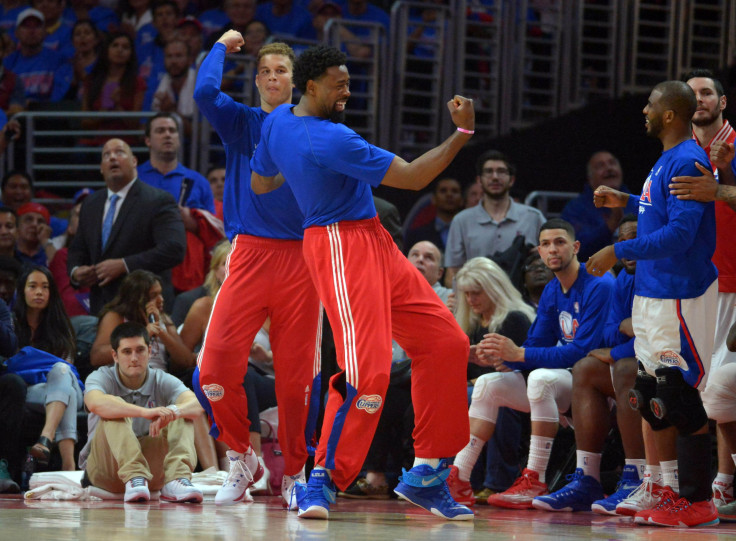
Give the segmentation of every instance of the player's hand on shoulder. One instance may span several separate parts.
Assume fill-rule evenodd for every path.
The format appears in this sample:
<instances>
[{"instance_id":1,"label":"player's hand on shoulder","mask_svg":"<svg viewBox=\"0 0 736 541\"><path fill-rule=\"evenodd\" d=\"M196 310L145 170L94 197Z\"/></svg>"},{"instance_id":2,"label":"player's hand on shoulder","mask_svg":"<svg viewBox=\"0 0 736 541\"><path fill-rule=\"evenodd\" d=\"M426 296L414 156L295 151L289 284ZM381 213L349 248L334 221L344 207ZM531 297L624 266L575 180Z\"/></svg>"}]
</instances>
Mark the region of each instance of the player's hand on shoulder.
<instances>
[{"instance_id":1,"label":"player's hand on shoulder","mask_svg":"<svg viewBox=\"0 0 736 541\"><path fill-rule=\"evenodd\" d=\"M709 159L713 165L718 168L724 168L729 167L736 154L736 150L733 143L729 143L725 141L715 141L711 146Z\"/></svg>"},{"instance_id":2,"label":"player's hand on shoulder","mask_svg":"<svg viewBox=\"0 0 736 541\"><path fill-rule=\"evenodd\" d=\"M456 94L447 104L449 110L454 124L459 128L470 131L474 131L475 125L475 117L473 100Z\"/></svg>"},{"instance_id":3,"label":"player's hand on shoulder","mask_svg":"<svg viewBox=\"0 0 736 541\"><path fill-rule=\"evenodd\" d=\"M230 53L239 52L244 42L243 36L240 32L231 29L225 32L217 42L221 43L226 46L226 53Z\"/></svg>"},{"instance_id":4,"label":"player's hand on shoulder","mask_svg":"<svg viewBox=\"0 0 736 541\"><path fill-rule=\"evenodd\" d=\"M718 187L718 183L715 179L712 170L696 162L696 166L703 176L699 177L673 177L669 185L670 194L675 196L679 199L686 200L693 200L703 202L710 202L716 199Z\"/></svg>"}]
</instances>

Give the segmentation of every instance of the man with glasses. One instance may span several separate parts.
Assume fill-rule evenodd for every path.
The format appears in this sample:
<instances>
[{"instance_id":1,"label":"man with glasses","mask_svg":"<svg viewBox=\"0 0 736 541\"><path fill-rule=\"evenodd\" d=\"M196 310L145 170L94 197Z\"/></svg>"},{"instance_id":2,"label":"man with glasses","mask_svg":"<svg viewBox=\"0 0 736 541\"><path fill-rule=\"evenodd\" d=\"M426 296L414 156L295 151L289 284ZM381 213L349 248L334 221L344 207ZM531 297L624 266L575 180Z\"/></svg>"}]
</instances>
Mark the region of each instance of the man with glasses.
<instances>
[{"instance_id":1,"label":"man with glasses","mask_svg":"<svg viewBox=\"0 0 736 541\"><path fill-rule=\"evenodd\" d=\"M463 210L455 216L452 222L446 244L445 265L446 269L445 284L449 288L455 274L467 260L478 256L488 257L498 252L502 252L509 248L517 236L524 236L527 244L536 245L540 227L547 220L539 210L513 201L510 195L510 191L515 182L515 167L500 151L488 150L477 159L477 179L483 190L482 199L477 206Z\"/></svg>"}]
</instances>

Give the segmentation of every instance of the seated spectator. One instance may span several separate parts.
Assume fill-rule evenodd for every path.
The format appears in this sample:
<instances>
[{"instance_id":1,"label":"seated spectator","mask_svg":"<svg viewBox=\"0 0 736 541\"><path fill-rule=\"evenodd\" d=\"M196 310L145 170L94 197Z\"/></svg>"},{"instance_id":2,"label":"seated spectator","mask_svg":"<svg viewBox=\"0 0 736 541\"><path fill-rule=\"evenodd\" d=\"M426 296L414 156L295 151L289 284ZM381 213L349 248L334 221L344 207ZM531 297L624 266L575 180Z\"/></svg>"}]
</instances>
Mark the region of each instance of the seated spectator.
<instances>
[{"instance_id":1,"label":"seated spectator","mask_svg":"<svg viewBox=\"0 0 736 541\"><path fill-rule=\"evenodd\" d=\"M72 44L74 48L74 53L70 61L73 68L73 75L68 92L64 99L79 101L82 99L85 82L97 62L102 39L99 31L89 19L80 19L74 25L72 29Z\"/></svg>"},{"instance_id":2,"label":"seated spectator","mask_svg":"<svg viewBox=\"0 0 736 541\"><path fill-rule=\"evenodd\" d=\"M132 321L146 326L150 337L151 349L150 363L152 367L168 372L182 371L192 366L195 360L191 349L183 343L171 319L163 310L163 300L160 279L153 273L143 270L136 270L127 275L121 284L117 296L100 312L98 332L91 353L91 364L96 367L113 364L113 357L110 344L112 330L124 321Z\"/></svg>"},{"instance_id":3,"label":"seated spectator","mask_svg":"<svg viewBox=\"0 0 736 541\"><path fill-rule=\"evenodd\" d=\"M345 4L346 9L343 12L343 18L347 20L352 20L364 22L376 22L381 24L388 32L390 24L390 17L384 10L366 0L347 0ZM357 35L361 36L365 35L370 31L366 28L354 27L350 29Z\"/></svg>"},{"instance_id":4,"label":"seated spectator","mask_svg":"<svg viewBox=\"0 0 736 541\"><path fill-rule=\"evenodd\" d=\"M240 32L245 37L246 27L248 23L255 19L256 9L256 0L225 0L223 10L226 17L225 22L221 27L207 33L210 37L205 48L210 50L214 44L226 31L231 29ZM212 10L204 13L209 16L203 23L207 29L209 20L223 20L218 18L216 10Z\"/></svg>"},{"instance_id":5,"label":"seated spectator","mask_svg":"<svg viewBox=\"0 0 736 541\"><path fill-rule=\"evenodd\" d=\"M22 79L4 66L0 66L0 108L8 118L24 109L26 103L25 88ZM15 50L16 46L10 36L3 31L0 31L0 61L10 54Z\"/></svg>"},{"instance_id":6,"label":"seated spectator","mask_svg":"<svg viewBox=\"0 0 736 541\"><path fill-rule=\"evenodd\" d=\"M14 306L15 301L16 285L21 272L21 265L16 258L0 254L0 298L5 302L8 307ZM0 231L2 231L2 216L3 212L2 207L0 207ZM10 356L0 353L0 356ZM0 232L0 238L3 236Z\"/></svg>"},{"instance_id":7,"label":"seated spectator","mask_svg":"<svg viewBox=\"0 0 736 541\"><path fill-rule=\"evenodd\" d=\"M473 389L473 404L483 392L488 378L497 376L501 373L478 365L485 364L476 356L477 346L489 332L505 337L518 345L524 343L529 329L536 316L533 308L526 304L503 270L491 260L486 258L473 258L464 264L456 276L458 294L456 312L456 318L461 328L468 334L471 346L468 370L468 380ZM495 471L488 470L483 486L490 490L481 491L486 498L491 494L507 489L518 474L520 458L518 454L521 432L521 420L515 412L509 410L501 412L496 411L492 422L500 426L488 450L489 457L495 466ZM448 485L457 502L472 505L477 501L470 483L470 475L484 444L495 434L478 430L479 421L471 414L471 442L457 457L448 479Z\"/></svg>"},{"instance_id":8,"label":"seated spectator","mask_svg":"<svg viewBox=\"0 0 736 541\"><path fill-rule=\"evenodd\" d=\"M14 211L7 207L0 206L0 256L10 258L18 262L16 258L17 224L17 217ZM12 289L15 289L15 283L13 283Z\"/></svg>"},{"instance_id":9,"label":"seated spectator","mask_svg":"<svg viewBox=\"0 0 736 541\"><path fill-rule=\"evenodd\" d=\"M581 244L579 256L582 261L586 261L593 254L612 243L615 231L624 214L636 214L638 210L634 198L629 198L629 202L625 208L608 208L604 207L596 208L593 203L593 192L600 186L607 186L628 193L628 188L622 184L623 178L621 166L617 158L608 151L598 151L591 156L587 165L587 181L580 195L566 204L562 211L561 218L571 223L575 229L576 235Z\"/></svg>"},{"instance_id":10,"label":"seated spectator","mask_svg":"<svg viewBox=\"0 0 736 541\"><path fill-rule=\"evenodd\" d=\"M52 232L50 225L50 214L47 208L39 203L29 202L21 206L17 212L18 225L17 229L16 256L20 261L46 267L49 260L46 249L51 238ZM56 251L52 246L48 246L49 251Z\"/></svg>"},{"instance_id":11,"label":"seated spectator","mask_svg":"<svg viewBox=\"0 0 736 541\"><path fill-rule=\"evenodd\" d=\"M3 177L0 186L0 192L3 204L15 212L24 204L30 202L33 196L33 184L31 178L26 172L15 170L9 170Z\"/></svg>"},{"instance_id":12,"label":"seated spectator","mask_svg":"<svg viewBox=\"0 0 736 541\"><path fill-rule=\"evenodd\" d=\"M69 224L61 246L50 259L49 268L57 284L66 312L69 317L89 315L89 287L74 288L71 284L67 270L68 248L76 234L79 222L79 215L83 200L86 195L79 196L75 197L75 204L70 213ZM47 251L54 250L55 246L47 247Z\"/></svg>"},{"instance_id":13,"label":"seated spectator","mask_svg":"<svg viewBox=\"0 0 736 541\"><path fill-rule=\"evenodd\" d=\"M241 49L241 53L257 58L260 48L265 44L271 33L269 27L263 22L259 20L253 20L246 24L243 35L244 44Z\"/></svg>"},{"instance_id":14,"label":"seated spectator","mask_svg":"<svg viewBox=\"0 0 736 541\"><path fill-rule=\"evenodd\" d=\"M430 241L444 251L451 223L454 216L463 209L462 189L460 183L453 178L441 178L433 184L432 203L436 210L435 219L426 225L407 231L406 240L406 246L412 246L422 240Z\"/></svg>"},{"instance_id":15,"label":"seated spectator","mask_svg":"<svg viewBox=\"0 0 736 541\"><path fill-rule=\"evenodd\" d=\"M65 61L71 58L74 53L72 46L71 33L71 28L74 22L63 18L65 4L65 0L32 0L31 6L43 14L46 34L43 44L45 48L58 52L63 57Z\"/></svg>"},{"instance_id":16,"label":"seated spectator","mask_svg":"<svg viewBox=\"0 0 736 541\"><path fill-rule=\"evenodd\" d=\"M173 113L177 113L182 119L184 123L184 130L186 135L191 134L191 121L196 110L193 97L196 78L196 71L191 65L191 52L187 43L181 40L173 39L164 46L164 63L166 72L162 78L154 95L152 106L153 111Z\"/></svg>"},{"instance_id":17,"label":"seated spectator","mask_svg":"<svg viewBox=\"0 0 736 541\"><path fill-rule=\"evenodd\" d=\"M16 20L19 13L28 7L28 3L27 0L4 0L2 3L2 8L0 11L0 29L8 34L12 35L16 24Z\"/></svg>"},{"instance_id":18,"label":"seated spectator","mask_svg":"<svg viewBox=\"0 0 736 541\"><path fill-rule=\"evenodd\" d=\"M85 468L86 475L82 482L116 493L124 493L124 502L147 502L150 498L149 489L160 490L162 501L201 503L203 496L201 491L191 484L191 475L196 463L193 420L202 416L203 411L196 398L179 380L160 370L149 367L150 341L144 325L126 321L112 330L110 341L114 365L100 368L87 377L84 401L89 412L88 441L80 455L80 466Z\"/></svg>"},{"instance_id":19,"label":"seated spectator","mask_svg":"<svg viewBox=\"0 0 736 541\"><path fill-rule=\"evenodd\" d=\"M153 20L152 25L152 39L146 41L145 34L146 28L141 29L135 43L138 65L138 75L148 83L143 102L143 110L150 110L156 90L166 72L164 61L164 47L174 36L176 25L181 16L178 5L170 0L157 0L152 7Z\"/></svg>"},{"instance_id":20,"label":"seated spectator","mask_svg":"<svg viewBox=\"0 0 736 541\"><path fill-rule=\"evenodd\" d=\"M469 185L465 188L464 199L464 207L465 209L473 207L477 205L481 200L483 196L483 188L480 182L476 181Z\"/></svg>"},{"instance_id":21,"label":"seated spectator","mask_svg":"<svg viewBox=\"0 0 736 541\"><path fill-rule=\"evenodd\" d=\"M202 12L197 18L203 27L205 42L209 43L210 37L230 22L230 19L223 9L223 5L227 2L216 2L215 6ZM253 9L255 13L255 3Z\"/></svg>"},{"instance_id":22,"label":"seated spectator","mask_svg":"<svg viewBox=\"0 0 736 541\"><path fill-rule=\"evenodd\" d=\"M44 426L36 444L29 451L40 464L48 464L53 445L57 444L61 457L63 470L72 471L76 469L74 449L77 438L77 413L83 406L82 388L72 368L75 352L75 341L74 332L67 316L56 285L49 271L45 267L35 266L25 270L18 281L17 292L18 301L15 305L16 329L20 349L29 346L58 358L46 375L46 382L30 385L27 392L28 408L45 414Z\"/></svg>"},{"instance_id":23,"label":"seated spectator","mask_svg":"<svg viewBox=\"0 0 736 541\"><path fill-rule=\"evenodd\" d=\"M92 21L95 27L106 33L120 30L120 21L114 10L109 7L99 5L99 0L70 0L70 6L73 11L74 22L87 19Z\"/></svg>"},{"instance_id":24,"label":"seated spectator","mask_svg":"<svg viewBox=\"0 0 736 541\"><path fill-rule=\"evenodd\" d=\"M312 24L312 16L307 10L299 6L295 6L293 0L276 0L274 1L269 1L259 4L256 10L255 19L263 22L269 28L272 33L303 39L316 39L316 33Z\"/></svg>"},{"instance_id":25,"label":"seated spectator","mask_svg":"<svg viewBox=\"0 0 736 541\"><path fill-rule=\"evenodd\" d=\"M203 51L204 39L202 24L194 16L188 15L177 23L173 39L178 39L184 41L189 46L189 62L193 67L197 67L197 59Z\"/></svg>"},{"instance_id":26,"label":"seated spectator","mask_svg":"<svg viewBox=\"0 0 736 541\"><path fill-rule=\"evenodd\" d=\"M223 200L225 180L225 167L214 166L209 169L206 176L213 194L215 209L215 216L222 220L223 220Z\"/></svg>"},{"instance_id":27,"label":"seated spectator","mask_svg":"<svg viewBox=\"0 0 736 541\"><path fill-rule=\"evenodd\" d=\"M552 279L554 275L547 265L542 260L537 251L527 257L524 263L523 275L524 285L523 297L525 301L536 309L538 308L541 296L545 287Z\"/></svg>"},{"instance_id":28,"label":"seated spectator","mask_svg":"<svg viewBox=\"0 0 736 541\"><path fill-rule=\"evenodd\" d=\"M531 413L531 440L528 464L514 484L507 491L489 496L488 504L513 509L527 509L537 505L538 497L548 493L545 475L561 414L565 414L571 406L572 376L568 369L589 351L601 346L603 325L606 318L613 281L609 274L600 278L592 277L577 259L579 244L574 237L574 230L570 224L560 219L552 219L542 225L539 235L539 254L556 276L545 288L535 320L522 347L515 344L513 340L498 333L492 333L483 338L474 351L477 361L494 367L497 371L480 376L476 382L470 408L471 440L455 459L458 470L455 493L468 494L468 486L462 482L475 462L484 442L494 435L499 407L506 407ZM528 371L528 380L521 371Z\"/></svg>"},{"instance_id":29,"label":"seated spectator","mask_svg":"<svg viewBox=\"0 0 736 541\"><path fill-rule=\"evenodd\" d=\"M152 23L152 14L150 8L151 0L123 0L120 4L122 16L121 19L121 30L134 37L141 28L148 24Z\"/></svg>"},{"instance_id":30,"label":"seated spectator","mask_svg":"<svg viewBox=\"0 0 736 541\"><path fill-rule=\"evenodd\" d=\"M62 54L44 47L44 40L46 36L44 15L38 10L28 7L19 14L16 23L15 34L20 47L3 60L4 67L17 75L23 81L27 102L58 102L66 94L71 76L71 68Z\"/></svg>"},{"instance_id":31,"label":"seated spectator","mask_svg":"<svg viewBox=\"0 0 736 541\"><path fill-rule=\"evenodd\" d=\"M113 33L108 38L93 69L87 78L84 88L82 111L142 111L146 81L137 74L136 53L132 39L125 33ZM138 119L124 120L109 120L86 118L82 125L87 129L105 130L136 129L139 125ZM107 136L102 135L91 140L85 140L84 144L97 146L107 140Z\"/></svg>"}]
</instances>

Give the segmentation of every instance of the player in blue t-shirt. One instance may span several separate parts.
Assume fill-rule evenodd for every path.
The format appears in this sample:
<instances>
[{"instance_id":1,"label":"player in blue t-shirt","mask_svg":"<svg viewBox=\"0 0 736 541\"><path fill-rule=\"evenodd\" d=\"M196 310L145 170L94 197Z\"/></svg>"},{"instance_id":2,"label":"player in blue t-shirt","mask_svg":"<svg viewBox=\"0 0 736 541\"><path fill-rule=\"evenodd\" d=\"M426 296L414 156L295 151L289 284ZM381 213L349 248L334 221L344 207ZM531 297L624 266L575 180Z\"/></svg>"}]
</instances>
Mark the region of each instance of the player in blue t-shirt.
<instances>
[{"instance_id":1,"label":"player in blue t-shirt","mask_svg":"<svg viewBox=\"0 0 736 541\"><path fill-rule=\"evenodd\" d=\"M236 53L244 43L242 34L230 29L217 42L202 63L197 79L194 97L200 109L222 139L226 152L226 177L223 204L226 233L232 242L226 277L217 296L198 361L200 385L210 404L218 438L229 445L230 475L216 497L217 504L232 504L243 500L247 488L260 477L261 468L250 445L250 431L260 433L260 427L250 427L243 381L247 370L248 354L256 334L270 317L269 337L273 354L277 399L279 406L279 439L285 462L282 495L290 508L292 488L296 480L304 481L304 465L307 459L307 442L314 434L316 418L308 415L312 392L320 393L320 368L321 310L318 296L307 271L302 253L303 217L288 186L284 186L266 196L256 196L250 189L250 158L260 140L262 120L277 106L291 101L294 52L282 42L265 45L259 52L256 82L261 102L260 107L248 107L235 101L220 89L226 53Z\"/></svg>"},{"instance_id":2,"label":"player in blue t-shirt","mask_svg":"<svg viewBox=\"0 0 736 541\"><path fill-rule=\"evenodd\" d=\"M670 193L669 185L673 177L700 175L696 164L710 168L708 157L692 137L691 120L698 106L694 92L686 83L668 80L653 88L645 109L647 134L660 140L664 151L646 179L639 201L638 237L603 249L589 258L588 269L593 274L605 273L620 256L637 260L635 298L632 313L636 355L640 363L631 401L654 430L664 483L668 489L659 495L663 501L672 500L677 505L638 512L634 521L668 526L717 524L719 516L711 499L710 442L706 413L699 392L704 386L713 348L717 295L717 272L711 260L715 247L715 220L713 204L679 199ZM625 206L629 196L607 187L599 187L594 194L596 206ZM672 438L677 435L676 455L673 451ZM677 467L670 466L676 458Z\"/></svg>"},{"instance_id":3,"label":"player in blue t-shirt","mask_svg":"<svg viewBox=\"0 0 736 541\"><path fill-rule=\"evenodd\" d=\"M281 105L264 120L261 141L251 161L253 189L263 194L288 182L304 215L304 256L332 326L341 373L332 377L320 442L305 497L299 503L299 517L328 519L330 503L334 503L335 485L344 491L359 473L377 424L389 380L392 352L392 335L412 360L412 398L415 410L415 466L403 476L395 492L400 496L443 517L455 520L472 519L472 511L452 500L444 480L449 472L441 458L453 456L468 440L466 369L469 349L467 337L426 280L398 249L391 237L379 223L370 188L382 184L398 188L421 189L449 164L474 131L473 101L457 96L447 104L457 129L445 142L409 163L391 153L374 146L341 123L351 91L345 55L334 47L316 46L301 54L295 66L294 81L302 96L297 106Z\"/></svg>"}]
</instances>

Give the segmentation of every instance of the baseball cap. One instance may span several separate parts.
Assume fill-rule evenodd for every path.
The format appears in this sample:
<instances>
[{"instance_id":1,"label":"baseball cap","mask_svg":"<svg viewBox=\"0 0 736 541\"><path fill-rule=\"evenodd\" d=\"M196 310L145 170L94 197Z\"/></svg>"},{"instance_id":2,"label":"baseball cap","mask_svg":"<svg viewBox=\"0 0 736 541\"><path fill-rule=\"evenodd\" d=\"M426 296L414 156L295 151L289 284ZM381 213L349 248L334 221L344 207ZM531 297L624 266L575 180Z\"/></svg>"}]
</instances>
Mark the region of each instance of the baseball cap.
<instances>
[{"instance_id":1,"label":"baseball cap","mask_svg":"<svg viewBox=\"0 0 736 541\"><path fill-rule=\"evenodd\" d=\"M35 18L39 20L43 23L45 23L45 18L42 12L36 9L32 8L27 8L19 13L16 20L16 27L21 25L25 20L31 17Z\"/></svg>"},{"instance_id":2,"label":"baseball cap","mask_svg":"<svg viewBox=\"0 0 736 541\"><path fill-rule=\"evenodd\" d=\"M75 205L81 203L88 195L92 194L94 190L93 190L89 188L82 188L74 194L74 203Z\"/></svg>"},{"instance_id":3,"label":"baseball cap","mask_svg":"<svg viewBox=\"0 0 736 541\"><path fill-rule=\"evenodd\" d=\"M41 214L44 218L47 224L51 223L50 222L50 213L48 209L43 205L39 203L33 202L29 202L20 206L16 212L17 216L19 217L25 214L32 213L36 213Z\"/></svg>"},{"instance_id":4,"label":"baseball cap","mask_svg":"<svg viewBox=\"0 0 736 541\"><path fill-rule=\"evenodd\" d=\"M203 26L193 15L189 15L177 21L176 27L178 28L183 26L186 24L192 24L196 26L201 33L203 30Z\"/></svg>"}]
</instances>

